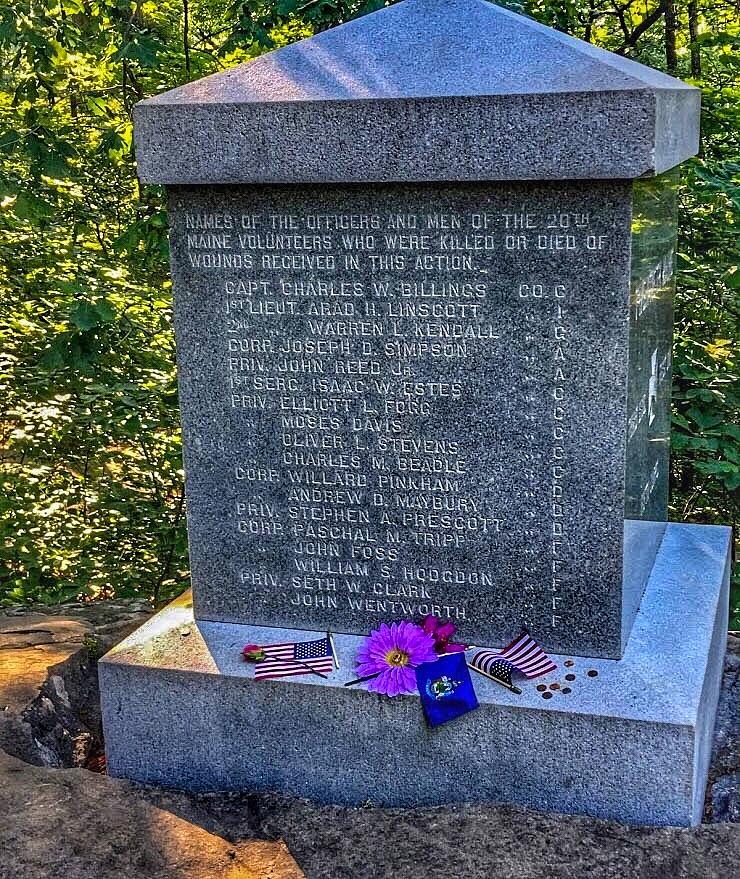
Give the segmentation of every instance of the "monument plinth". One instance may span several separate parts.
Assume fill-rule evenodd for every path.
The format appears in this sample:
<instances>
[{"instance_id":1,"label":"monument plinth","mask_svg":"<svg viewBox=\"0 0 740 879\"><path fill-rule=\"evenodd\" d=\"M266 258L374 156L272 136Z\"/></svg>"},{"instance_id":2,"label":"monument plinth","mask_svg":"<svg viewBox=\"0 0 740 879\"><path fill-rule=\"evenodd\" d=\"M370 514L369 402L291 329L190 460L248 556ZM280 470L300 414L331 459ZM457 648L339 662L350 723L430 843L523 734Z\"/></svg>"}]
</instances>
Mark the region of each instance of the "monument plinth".
<instances>
[{"instance_id":1,"label":"monument plinth","mask_svg":"<svg viewBox=\"0 0 740 879\"><path fill-rule=\"evenodd\" d=\"M312 38L139 104L136 111L137 154L142 181L167 184L194 613L174 608L101 663L111 772L163 783L210 787L273 786L342 801L442 802L446 792L434 784L387 775L414 751L460 747L463 761L476 737L490 756L507 740L523 750L516 779L489 763L491 779L459 786L463 799L504 799L649 822L694 821L716 702L727 589L727 532L671 526L666 536L677 164L697 150L699 90L479 0L408 0ZM238 641L327 631L342 633L344 679L350 678L356 637L385 622L430 614L454 621L463 640L500 647L525 626L549 652L593 659L599 682L579 701L552 703L531 692L503 724L497 710L513 696L487 692L484 708L440 733L425 730L408 707L311 681L253 682L238 661ZM276 734L292 765L269 766L266 753L235 768L226 762L227 740L205 753L188 743L195 712L227 731L236 710L249 714L240 724L269 724L273 698ZM348 744L340 763L363 782L350 785L333 760L316 770L317 752L296 756L291 736L306 735L329 751L326 722L349 713L373 748ZM658 698L644 680L663 687L671 626L684 632L690 618L696 621L691 696ZM664 734L674 761L692 782L678 797L640 808L640 777L659 776L658 743ZM544 737L590 739L565 776L523 763L538 728ZM630 782L614 781L615 766L635 729L648 730L651 745L632 761ZM197 702L153 716L157 687ZM381 730L393 710L403 713L404 744ZM200 634L182 643L171 634L182 613ZM697 577L672 570L705 559L705 595ZM158 722L168 727L168 755L156 747ZM598 797L604 772L622 795ZM291 713L303 715L303 733L285 724ZM593 756L610 752L600 770Z\"/></svg>"}]
</instances>

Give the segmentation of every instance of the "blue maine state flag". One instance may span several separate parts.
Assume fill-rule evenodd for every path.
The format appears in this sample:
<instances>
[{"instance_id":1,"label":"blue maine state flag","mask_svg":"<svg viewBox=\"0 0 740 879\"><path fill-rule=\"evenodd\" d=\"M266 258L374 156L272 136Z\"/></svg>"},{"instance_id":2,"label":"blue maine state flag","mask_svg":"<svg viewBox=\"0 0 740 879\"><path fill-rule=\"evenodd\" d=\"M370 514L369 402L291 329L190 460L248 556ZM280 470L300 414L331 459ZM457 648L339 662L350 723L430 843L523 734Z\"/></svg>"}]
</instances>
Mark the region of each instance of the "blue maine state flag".
<instances>
[{"instance_id":1,"label":"blue maine state flag","mask_svg":"<svg viewBox=\"0 0 740 879\"><path fill-rule=\"evenodd\" d=\"M454 719L478 707L478 703L463 652L445 654L433 662L423 663L416 668L416 681L425 715L430 726L434 727Z\"/></svg>"}]
</instances>

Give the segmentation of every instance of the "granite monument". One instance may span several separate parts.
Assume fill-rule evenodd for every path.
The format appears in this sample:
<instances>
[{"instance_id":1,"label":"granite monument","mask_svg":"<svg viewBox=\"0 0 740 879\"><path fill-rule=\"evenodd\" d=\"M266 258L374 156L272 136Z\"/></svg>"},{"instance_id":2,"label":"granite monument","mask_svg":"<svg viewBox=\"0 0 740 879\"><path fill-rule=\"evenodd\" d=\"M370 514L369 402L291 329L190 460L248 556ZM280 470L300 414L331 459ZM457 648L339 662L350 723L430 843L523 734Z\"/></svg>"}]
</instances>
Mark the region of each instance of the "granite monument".
<instances>
[{"instance_id":1,"label":"granite monument","mask_svg":"<svg viewBox=\"0 0 740 879\"><path fill-rule=\"evenodd\" d=\"M400 805L491 798L652 823L698 821L719 679L728 575L726 530L666 525L676 218L676 166L698 150L699 92L691 86L479 0L406 1L137 105L135 122L140 177L168 188L193 600L178 603L108 656L101 666L110 767L115 774L196 788L266 786L347 803L373 798ZM556 704L531 691L519 699L486 685L481 709L441 732L425 731L413 699L384 702L318 679L255 684L239 664L239 645L334 630L348 676L360 636L381 622L431 614L452 620L466 641L496 646L526 627L549 652L589 658L593 685ZM155 744L159 725L168 728L168 753ZM506 768L489 760L507 742ZM447 766L442 776L423 770L426 760ZM295 738L313 743L297 758ZM672 690L684 655L681 691Z\"/></svg>"}]
</instances>

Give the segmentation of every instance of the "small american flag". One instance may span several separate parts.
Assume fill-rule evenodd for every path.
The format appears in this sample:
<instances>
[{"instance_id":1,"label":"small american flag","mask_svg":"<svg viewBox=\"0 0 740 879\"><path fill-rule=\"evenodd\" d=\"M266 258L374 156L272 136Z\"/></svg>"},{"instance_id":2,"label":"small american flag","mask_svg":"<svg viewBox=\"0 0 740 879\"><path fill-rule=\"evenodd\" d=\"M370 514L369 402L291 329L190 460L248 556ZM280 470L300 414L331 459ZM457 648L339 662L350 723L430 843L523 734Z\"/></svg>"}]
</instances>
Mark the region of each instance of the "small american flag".
<instances>
[{"instance_id":1,"label":"small american flag","mask_svg":"<svg viewBox=\"0 0 740 879\"><path fill-rule=\"evenodd\" d=\"M308 674L315 672L326 675L333 670L334 658L328 635L323 638L313 641L296 643L290 642L263 646L265 658L255 665L255 680Z\"/></svg>"},{"instance_id":2,"label":"small american flag","mask_svg":"<svg viewBox=\"0 0 740 879\"><path fill-rule=\"evenodd\" d=\"M497 657L493 661L489 661L486 665L486 673L492 677L503 682L508 686L513 687L512 676L514 670L514 666L506 660ZM480 669L482 666L475 666ZM473 664L476 662L474 658Z\"/></svg>"},{"instance_id":3,"label":"small american flag","mask_svg":"<svg viewBox=\"0 0 740 879\"><path fill-rule=\"evenodd\" d=\"M533 679L556 670L557 666L528 633L524 632L501 651L482 650L476 653L470 664L475 668L485 673L498 677L494 670L494 665L503 671L502 661L529 679ZM508 679L504 677L510 684L510 674Z\"/></svg>"}]
</instances>

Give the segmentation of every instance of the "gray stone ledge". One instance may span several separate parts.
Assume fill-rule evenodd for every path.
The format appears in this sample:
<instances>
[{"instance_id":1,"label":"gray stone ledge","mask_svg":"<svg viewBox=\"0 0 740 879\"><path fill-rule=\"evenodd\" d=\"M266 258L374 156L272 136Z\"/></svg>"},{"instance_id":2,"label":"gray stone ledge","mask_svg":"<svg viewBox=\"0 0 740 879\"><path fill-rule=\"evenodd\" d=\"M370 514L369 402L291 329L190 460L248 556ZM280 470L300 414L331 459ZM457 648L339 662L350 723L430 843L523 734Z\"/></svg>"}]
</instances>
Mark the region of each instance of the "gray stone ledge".
<instances>
[{"instance_id":1,"label":"gray stone ledge","mask_svg":"<svg viewBox=\"0 0 740 879\"><path fill-rule=\"evenodd\" d=\"M342 668L328 680L312 677L257 682L239 654L242 645L306 638L308 633L194 620L188 599L173 604L108 654L99 664L109 773L143 782L196 790L277 790L339 804L430 805L452 802L510 802L540 809L583 814L641 824L697 824L701 819L726 640L729 570L730 528L670 524L622 661L589 659L575 661L572 693L544 700L533 682L523 683L520 697L476 675L475 684L481 708L435 731L425 727L416 695L393 700L341 684L353 677L359 636L335 635ZM565 657L557 657L559 672L543 680L565 682Z\"/></svg>"}]
</instances>

